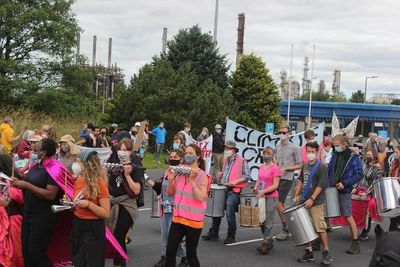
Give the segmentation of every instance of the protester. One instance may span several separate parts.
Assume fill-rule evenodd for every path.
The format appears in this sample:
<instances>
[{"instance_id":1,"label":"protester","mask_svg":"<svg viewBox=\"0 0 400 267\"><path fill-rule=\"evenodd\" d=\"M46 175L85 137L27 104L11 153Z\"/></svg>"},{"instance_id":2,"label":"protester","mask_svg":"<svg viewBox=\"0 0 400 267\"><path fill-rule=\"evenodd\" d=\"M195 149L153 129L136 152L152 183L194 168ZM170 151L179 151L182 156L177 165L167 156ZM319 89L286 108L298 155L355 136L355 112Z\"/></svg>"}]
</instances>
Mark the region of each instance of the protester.
<instances>
[{"instance_id":1,"label":"protester","mask_svg":"<svg viewBox=\"0 0 400 267\"><path fill-rule=\"evenodd\" d=\"M13 119L9 117L5 117L3 122L0 126L0 144L3 145L3 149L5 153L9 153L12 152L13 148L13 142L14 142L20 139L24 132L24 129L19 135L15 136L15 132L13 128Z\"/></svg>"},{"instance_id":2,"label":"protester","mask_svg":"<svg viewBox=\"0 0 400 267\"><path fill-rule=\"evenodd\" d=\"M108 139L107 138L107 129L105 128L101 128L100 130L100 134L99 138L101 142L101 147L110 147L110 143Z\"/></svg>"},{"instance_id":3,"label":"protester","mask_svg":"<svg viewBox=\"0 0 400 267\"><path fill-rule=\"evenodd\" d=\"M168 237L169 230L172 222L172 216L174 204L174 196L170 196L167 192L168 182L167 175L168 177L168 171L165 171L160 181L153 181L148 178L146 182L160 197L160 205L161 213L160 211L161 221L161 238L162 250L161 259L155 265L155 267L164 267L166 259L166 253ZM174 150L170 152L168 162L169 166L177 166L183 163L184 151L180 150ZM181 262L179 265L179 267L189 266L186 257L186 253L185 246L181 242L177 251L177 256L182 258Z\"/></svg>"},{"instance_id":4,"label":"protester","mask_svg":"<svg viewBox=\"0 0 400 267\"><path fill-rule=\"evenodd\" d=\"M118 128L118 124L114 123L112 123L111 126L111 139L113 142L116 138L116 137L121 130Z\"/></svg>"},{"instance_id":5,"label":"protester","mask_svg":"<svg viewBox=\"0 0 400 267\"><path fill-rule=\"evenodd\" d=\"M297 185L295 196L296 201L304 203L306 208L308 208L314 224L314 227L320 238L323 248L321 264L328 265L333 261L329 251L328 238L326 231L327 227L324 216L325 214L325 189L328 184L328 180L327 165L318 161L319 145L315 142L310 142L306 144L306 149L308 161L303 167ZM312 245L310 241L306 246L304 255L297 260L300 262L306 262L315 260L312 250Z\"/></svg>"},{"instance_id":6,"label":"protester","mask_svg":"<svg viewBox=\"0 0 400 267\"><path fill-rule=\"evenodd\" d=\"M18 156L19 159L28 159L32 151L31 143L30 145L29 140L34 134L34 131L30 130L26 130L23 135L22 138L23 140L18 144L16 148L16 152Z\"/></svg>"},{"instance_id":7,"label":"protester","mask_svg":"<svg viewBox=\"0 0 400 267\"><path fill-rule=\"evenodd\" d=\"M256 183L253 189L257 194L257 199L264 198L265 200L265 220L260 223L261 231L263 235L263 241L256 249L262 254L267 254L273 247L273 238L271 234L272 229L274 222L274 215L276 210L276 206L278 201L278 191L279 181L281 176L281 172L278 166L274 162L274 150L270 147L268 147L263 150L262 156L264 164L260 165L258 173L258 178Z\"/></svg>"},{"instance_id":8,"label":"protester","mask_svg":"<svg viewBox=\"0 0 400 267\"><path fill-rule=\"evenodd\" d=\"M136 126L132 126L130 130L130 138L132 141L134 145L135 143L138 131L138 127Z\"/></svg>"},{"instance_id":9,"label":"protester","mask_svg":"<svg viewBox=\"0 0 400 267\"><path fill-rule=\"evenodd\" d=\"M133 152L133 144L131 140L127 138L125 138L118 142L117 153L120 163L124 166L117 172L109 172L109 190L111 197L111 205L110 216L107 222L107 225L125 252L126 252L126 244L125 239L128 232L135 222L138 215L137 198L141 190L141 182L140 175L137 173L138 169L133 167L131 156ZM114 266L126 266L126 262L121 258L114 258Z\"/></svg>"},{"instance_id":10,"label":"protester","mask_svg":"<svg viewBox=\"0 0 400 267\"><path fill-rule=\"evenodd\" d=\"M0 227L0 266L7 267L23 267L24 263L22 254L21 233L23 202L23 194L21 190L15 187L11 187L9 182L7 180L7 187L5 188L0 185L0 225L3 227ZM12 158L7 154L0 154L0 171L12 178ZM20 179L22 177L15 168L14 171L14 175Z\"/></svg>"},{"instance_id":11,"label":"protester","mask_svg":"<svg viewBox=\"0 0 400 267\"><path fill-rule=\"evenodd\" d=\"M370 133L369 136L369 141L368 139L364 147L364 153L365 153L370 150L374 149L379 153L381 152L380 147L380 145L378 141L377 142L378 136L376 133Z\"/></svg>"},{"instance_id":12,"label":"protester","mask_svg":"<svg viewBox=\"0 0 400 267\"><path fill-rule=\"evenodd\" d=\"M110 210L110 204L108 187L104 170L100 163L97 152L88 150L84 150L79 155L81 161L83 173L74 183L74 200L76 207L74 214L72 234L72 262L75 267L83 267L87 266L94 267L103 267L105 263L105 248L106 244L105 221L108 218Z\"/></svg>"},{"instance_id":13,"label":"protester","mask_svg":"<svg viewBox=\"0 0 400 267\"><path fill-rule=\"evenodd\" d=\"M212 175L214 182L217 182L217 174L222 171L223 162L224 158L223 156L224 148L224 139L222 135L222 128L220 124L216 124L215 127L215 132L212 134L213 138L212 152L213 162L213 170Z\"/></svg>"},{"instance_id":14,"label":"protester","mask_svg":"<svg viewBox=\"0 0 400 267\"><path fill-rule=\"evenodd\" d=\"M25 266L52 267L53 265L46 252L51 237L53 232L56 221L56 215L51 211L51 206L56 203L56 199L59 191L59 187L56 182L49 173L45 166L47 161L51 161L56 152L56 148L57 144L51 139L44 139L35 145L34 151L38 156L38 163L31 167L24 180L14 180L12 184L13 186L24 190L24 212L22 226L22 243Z\"/></svg>"},{"instance_id":15,"label":"protester","mask_svg":"<svg viewBox=\"0 0 400 267\"><path fill-rule=\"evenodd\" d=\"M329 163L331 159L333 154L332 143L330 140L325 140L323 143L323 147L320 154L320 159L322 163L329 164Z\"/></svg>"},{"instance_id":16,"label":"protester","mask_svg":"<svg viewBox=\"0 0 400 267\"><path fill-rule=\"evenodd\" d=\"M208 193L211 181L211 177L205 172L205 164L201 150L197 145L191 144L186 149L184 159L184 163L192 168L189 177L181 176L176 175L170 168L168 172L168 187L167 192L170 196L174 196L175 207L173 211L173 217L168 237L165 267L175 267L177 250L184 237L186 238L187 259L191 267L199 267L200 263L197 254L197 247L204 223L204 219L207 203Z\"/></svg>"},{"instance_id":17,"label":"protester","mask_svg":"<svg viewBox=\"0 0 400 267\"><path fill-rule=\"evenodd\" d=\"M306 141L306 144L305 144L301 147L301 152L304 165L305 164L308 162L307 153L307 149L306 145L308 143L312 142L316 142L315 139L315 134L313 130L308 130L304 132L304 137ZM318 153L318 157L316 158L320 158L320 151Z\"/></svg>"},{"instance_id":18,"label":"protester","mask_svg":"<svg viewBox=\"0 0 400 267\"><path fill-rule=\"evenodd\" d=\"M108 160L106 161L109 163L120 163L120 161L118 155L118 146L120 141L125 138L130 139L130 135L129 132L125 131L120 131L116 137L112 144L111 151L112 152Z\"/></svg>"},{"instance_id":19,"label":"protester","mask_svg":"<svg viewBox=\"0 0 400 267\"><path fill-rule=\"evenodd\" d=\"M335 149L334 155L329 163L328 168L329 185L337 188L339 192L339 202L341 214L346 220L350 227L353 240L350 249L346 251L349 254L356 254L360 252L360 247L358 241L357 227L352 215L352 203L351 192L353 188L353 185L360 181L363 176L362 164L360 158L351 151L349 147L350 145L347 137L340 135L334 136L333 142Z\"/></svg>"},{"instance_id":20,"label":"protester","mask_svg":"<svg viewBox=\"0 0 400 267\"><path fill-rule=\"evenodd\" d=\"M394 155L393 153L394 159L391 169L391 177L395 177L399 179L400 182L400 145L397 145L394 149ZM400 216L396 216L398 217L390 218L390 222L389 231L400 231Z\"/></svg>"},{"instance_id":21,"label":"protester","mask_svg":"<svg viewBox=\"0 0 400 267\"><path fill-rule=\"evenodd\" d=\"M97 147L97 139L95 135L95 126L92 124L88 123L87 128L87 135L85 139L85 143L84 143L86 147L93 148Z\"/></svg>"},{"instance_id":22,"label":"protester","mask_svg":"<svg viewBox=\"0 0 400 267\"><path fill-rule=\"evenodd\" d=\"M73 168L74 162L76 166L76 160L78 152L78 150L75 144L75 139L70 135L65 135L60 138L59 144L60 146L60 150L58 160L67 168L70 173L73 173Z\"/></svg>"},{"instance_id":23,"label":"protester","mask_svg":"<svg viewBox=\"0 0 400 267\"><path fill-rule=\"evenodd\" d=\"M87 138L89 133L88 132L87 130L89 125L93 126L92 125L89 121L88 123L85 124L84 127L80 132L80 138L85 139Z\"/></svg>"},{"instance_id":24,"label":"protester","mask_svg":"<svg viewBox=\"0 0 400 267\"><path fill-rule=\"evenodd\" d=\"M390 138L389 137L386 143L385 151L386 153L390 153L394 151L394 147L392 142Z\"/></svg>"},{"instance_id":25,"label":"protester","mask_svg":"<svg viewBox=\"0 0 400 267\"><path fill-rule=\"evenodd\" d=\"M191 124L189 122L185 122L184 125L184 130L180 131L179 133L183 134L183 135L185 139L185 147L189 146L190 144L194 142L194 141L190 132L191 128Z\"/></svg>"},{"instance_id":26,"label":"protester","mask_svg":"<svg viewBox=\"0 0 400 267\"><path fill-rule=\"evenodd\" d=\"M373 192L368 192L368 190L373 183L383 177L383 170L379 164L378 153L374 150L369 150L365 156L365 162L363 166L363 177L354 187L352 194L362 195L369 199L373 197ZM376 209L375 212L369 212L366 229L365 227L359 237L359 239L364 240L368 239L368 234L371 228L371 214L376 214Z\"/></svg>"},{"instance_id":27,"label":"protester","mask_svg":"<svg viewBox=\"0 0 400 267\"><path fill-rule=\"evenodd\" d=\"M158 164L161 164L160 159L166 139L167 133L166 129L164 127L164 123L162 122L161 121L157 128L154 128L151 132L155 137L155 149L154 160L157 161Z\"/></svg>"},{"instance_id":28,"label":"protester","mask_svg":"<svg viewBox=\"0 0 400 267\"><path fill-rule=\"evenodd\" d=\"M298 147L289 141L290 129L290 125L282 125L278 133L280 140L276 147L276 151L277 163L281 170L281 177L278 190L279 198L277 209L283 228L282 232L277 235L277 240L286 240L289 236L289 230L285 219L282 213L285 208L285 202L293 184L295 171L301 169L302 163L302 159L300 151Z\"/></svg>"},{"instance_id":29,"label":"protester","mask_svg":"<svg viewBox=\"0 0 400 267\"><path fill-rule=\"evenodd\" d=\"M173 142L171 148L173 150L184 150L185 148L185 141L183 136L179 134L176 134L173 140Z\"/></svg>"},{"instance_id":30,"label":"protester","mask_svg":"<svg viewBox=\"0 0 400 267\"><path fill-rule=\"evenodd\" d=\"M205 140L210 136L209 133L208 128L204 127L203 127L201 132L199 136L197 137L197 141L200 142Z\"/></svg>"},{"instance_id":31,"label":"protester","mask_svg":"<svg viewBox=\"0 0 400 267\"><path fill-rule=\"evenodd\" d=\"M354 142L353 146L358 148L360 155L363 155L364 153L364 151L363 136L361 133L358 137L358 139Z\"/></svg>"},{"instance_id":32,"label":"protester","mask_svg":"<svg viewBox=\"0 0 400 267\"><path fill-rule=\"evenodd\" d=\"M224 244L228 244L235 243L236 231L236 209L239 203L241 190L247 186L247 182L251 179L249 166L246 160L237 154L238 150L235 142L229 140L225 142L224 158L225 158L223 169L223 172L219 172L218 177L223 185L227 186L226 209L226 214L228 225L228 230L227 237L224 242ZM205 241L215 241L219 239L219 230L222 218L223 217L212 217L212 226L207 234L202 237Z\"/></svg>"}]
</instances>

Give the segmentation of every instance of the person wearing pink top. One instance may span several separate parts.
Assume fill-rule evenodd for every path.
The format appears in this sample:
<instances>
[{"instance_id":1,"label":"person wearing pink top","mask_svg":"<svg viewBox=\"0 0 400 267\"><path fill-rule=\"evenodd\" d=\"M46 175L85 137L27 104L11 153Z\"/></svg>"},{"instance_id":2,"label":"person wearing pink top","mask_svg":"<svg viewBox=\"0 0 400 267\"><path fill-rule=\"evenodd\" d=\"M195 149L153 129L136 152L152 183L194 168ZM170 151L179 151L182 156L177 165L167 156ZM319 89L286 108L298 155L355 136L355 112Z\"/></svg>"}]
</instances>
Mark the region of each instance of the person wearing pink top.
<instances>
[{"instance_id":1,"label":"person wearing pink top","mask_svg":"<svg viewBox=\"0 0 400 267\"><path fill-rule=\"evenodd\" d=\"M301 152L303 163L303 164L307 164L308 162L306 146L307 143L313 142L317 142L315 139L315 134L313 130L308 130L304 132L304 138L306 139L306 143L301 147ZM323 147L324 146L321 146L318 152L317 157L319 160Z\"/></svg>"},{"instance_id":2,"label":"person wearing pink top","mask_svg":"<svg viewBox=\"0 0 400 267\"><path fill-rule=\"evenodd\" d=\"M279 167L273 162L274 154L272 147L268 147L263 150L262 156L264 164L260 165L258 175L258 179L253 189L257 194L257 199L265 198L265 219L260 225L263 236L263 241L256 249L262 254L267 254L273 247L273 240L271 232L273 226L274 216L278 200L278 188L281 175L281 171Z\"/></svg>"}]
</instances>

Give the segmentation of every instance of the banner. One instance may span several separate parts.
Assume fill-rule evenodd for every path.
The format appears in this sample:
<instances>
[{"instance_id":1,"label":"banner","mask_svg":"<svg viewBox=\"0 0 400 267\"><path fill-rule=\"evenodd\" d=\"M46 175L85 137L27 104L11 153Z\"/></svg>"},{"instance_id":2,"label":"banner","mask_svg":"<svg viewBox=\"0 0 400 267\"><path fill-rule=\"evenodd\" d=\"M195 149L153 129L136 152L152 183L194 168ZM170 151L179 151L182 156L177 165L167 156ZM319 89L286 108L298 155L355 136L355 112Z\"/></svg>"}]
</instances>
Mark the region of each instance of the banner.
<instances>
[{"instance_id":1,"label":"banner","mask_svg":"<svg viewBox=\"0 0 400 267\"><path fill-rule=\"evenodd\" d=\"M100 163L106 163L112 152L111 149L111 147L103 148L93 148L85 147L77 145L76 146L79 151L89 150L91 151L95 151L97 152L99 157Z\"/></svg>"},{"instance_id":2,"label":"banner","mask_svg":"<svg viewBox=\"0 0 400 267\"><path fill-rule=\"evenodd\" d=\"M334 137L337 135L342 134L340 135L347 134L345 135L349 138L354 138L354 137L357 127L359 116L356 117L346 128L342 129L340 129L340 126L339 121L335 113L336 112L333 112L332 121L332 137Z\"/></svg>"},{"instance_id":3,"label":"banner","mask_svg":"<svg viewBox=\"0 0 400 267\"><path fill-rule=\"evenodd\" d=\"M198 146L200 147L202 152L202 156L205 161L206 171L207 173L211 173L210 172L212 157L212 149L213 137L211 134L206 140L199 142L197 142Z\"/></svg>"},{"instance_id":4,"label":"banner","mask_svg":"<svg viewBox=\"0 0 400 267\"><path fill-rule=\"evenodd\" d=\"M239 124L229 119L227 123L226 135L225 140L230 140L235 141L239 150L238 154L247 160L251 173L252 180L257 180L258 176L258 170L261 163L262 165L262 152L265 147L269 146L274 149L279 141L279 136L277 135L264 133ZM310 129L316 133L315 139L320 146L323 141L323 133L325 126L323 122L317 126ZM304 132L301 132L289 137L289 141L301 147L305 144Z\"/></svg>"}]
</instances>

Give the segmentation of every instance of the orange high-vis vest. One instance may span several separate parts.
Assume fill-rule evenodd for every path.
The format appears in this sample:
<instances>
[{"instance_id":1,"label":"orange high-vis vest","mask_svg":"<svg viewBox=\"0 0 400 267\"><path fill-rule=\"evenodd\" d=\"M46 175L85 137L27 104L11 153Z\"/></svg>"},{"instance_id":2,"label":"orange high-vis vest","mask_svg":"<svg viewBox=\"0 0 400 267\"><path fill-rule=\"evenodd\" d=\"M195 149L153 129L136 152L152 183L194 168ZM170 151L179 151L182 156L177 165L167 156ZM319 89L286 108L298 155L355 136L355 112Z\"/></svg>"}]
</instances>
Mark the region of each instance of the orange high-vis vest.
<instances>
[{"instance_id":1,"label":"orange high-vis vest","mask_svg":"<svg viewBox=\"0 0 400 267\"><path fill-rule=\"evenodd\" d=\"M175 206L173 212L174 217L181 217L190 220L200 222L204 221L205 214L207 205L207 200L201 201L195 198L191 184L189 182L185 182L189 179L184 176L179 176L177 180L175 196L174 203ZM200 169L195 183L199 187L204 178L208 179L208 190L211 182L210 176L205 172Z\"/></svg>"},{"instance_id":2,"label":"orange high-vis vest","mask_svg":"<svg viewBox=\"0 0 400 267\"><path fill-rule=\"evenodd\" d=\"M243 174L243 170L244 158L240 157L242 156L237 155L237 156L234 163L230 173L229 176L229 182L233 182L237 180L238 179L242 178ZM245 183L239 184L232 189L235 193L240 193L241 189L247 187L248 184L247 181ZM227 164L228 160L228 159L225 159L223 169L224 171Z\"/></svg>"}]
</instances>

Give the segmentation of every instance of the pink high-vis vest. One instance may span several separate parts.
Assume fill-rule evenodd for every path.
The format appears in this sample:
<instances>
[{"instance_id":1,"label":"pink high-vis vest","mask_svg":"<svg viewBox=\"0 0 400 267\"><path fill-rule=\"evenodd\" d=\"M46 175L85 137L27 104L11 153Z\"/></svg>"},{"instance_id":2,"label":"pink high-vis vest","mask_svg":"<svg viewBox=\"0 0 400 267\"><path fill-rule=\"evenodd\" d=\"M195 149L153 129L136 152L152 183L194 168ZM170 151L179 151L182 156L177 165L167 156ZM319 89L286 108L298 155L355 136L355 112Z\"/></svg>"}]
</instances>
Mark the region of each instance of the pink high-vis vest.
<instances>
[{"instance_id":1,"label":"pink high-vis vest","mask_svg":"<svg viewBox=\"0 0 400 267\"><path fill-rule=\"evenodd\" d=\"M172 214L176 217L181 217L194 221L203 222L207 206L207 200L201 201L195 198L192 187L188 179L184 176L177 177L177 182L174 203L175 206ZM208 179L207 192L209 189L211 181L210 176L205 172L200 169L198 175L195 181L197 186L200 186L203 180L203 178Z\"/></svg>"},{"instance_id":2,"label":"pink high-vis vest","mask_svg":"<svg viewBox=\"0 0 400 267\"><path fill-rule=\"evenodd\" d=\"M244 158L238 155L234 162L233 166L229 175L229 182L233 182L237 180L238 179L242 178L243 174L243 170ZM233 188L233 191L236 193L240 193L240 192L242 188L247 187L248 183L246 182L241 184L240 184ZM224 170L227 163L228 159L225 159L223 169Z\"/></svg>"}]
</instances>

